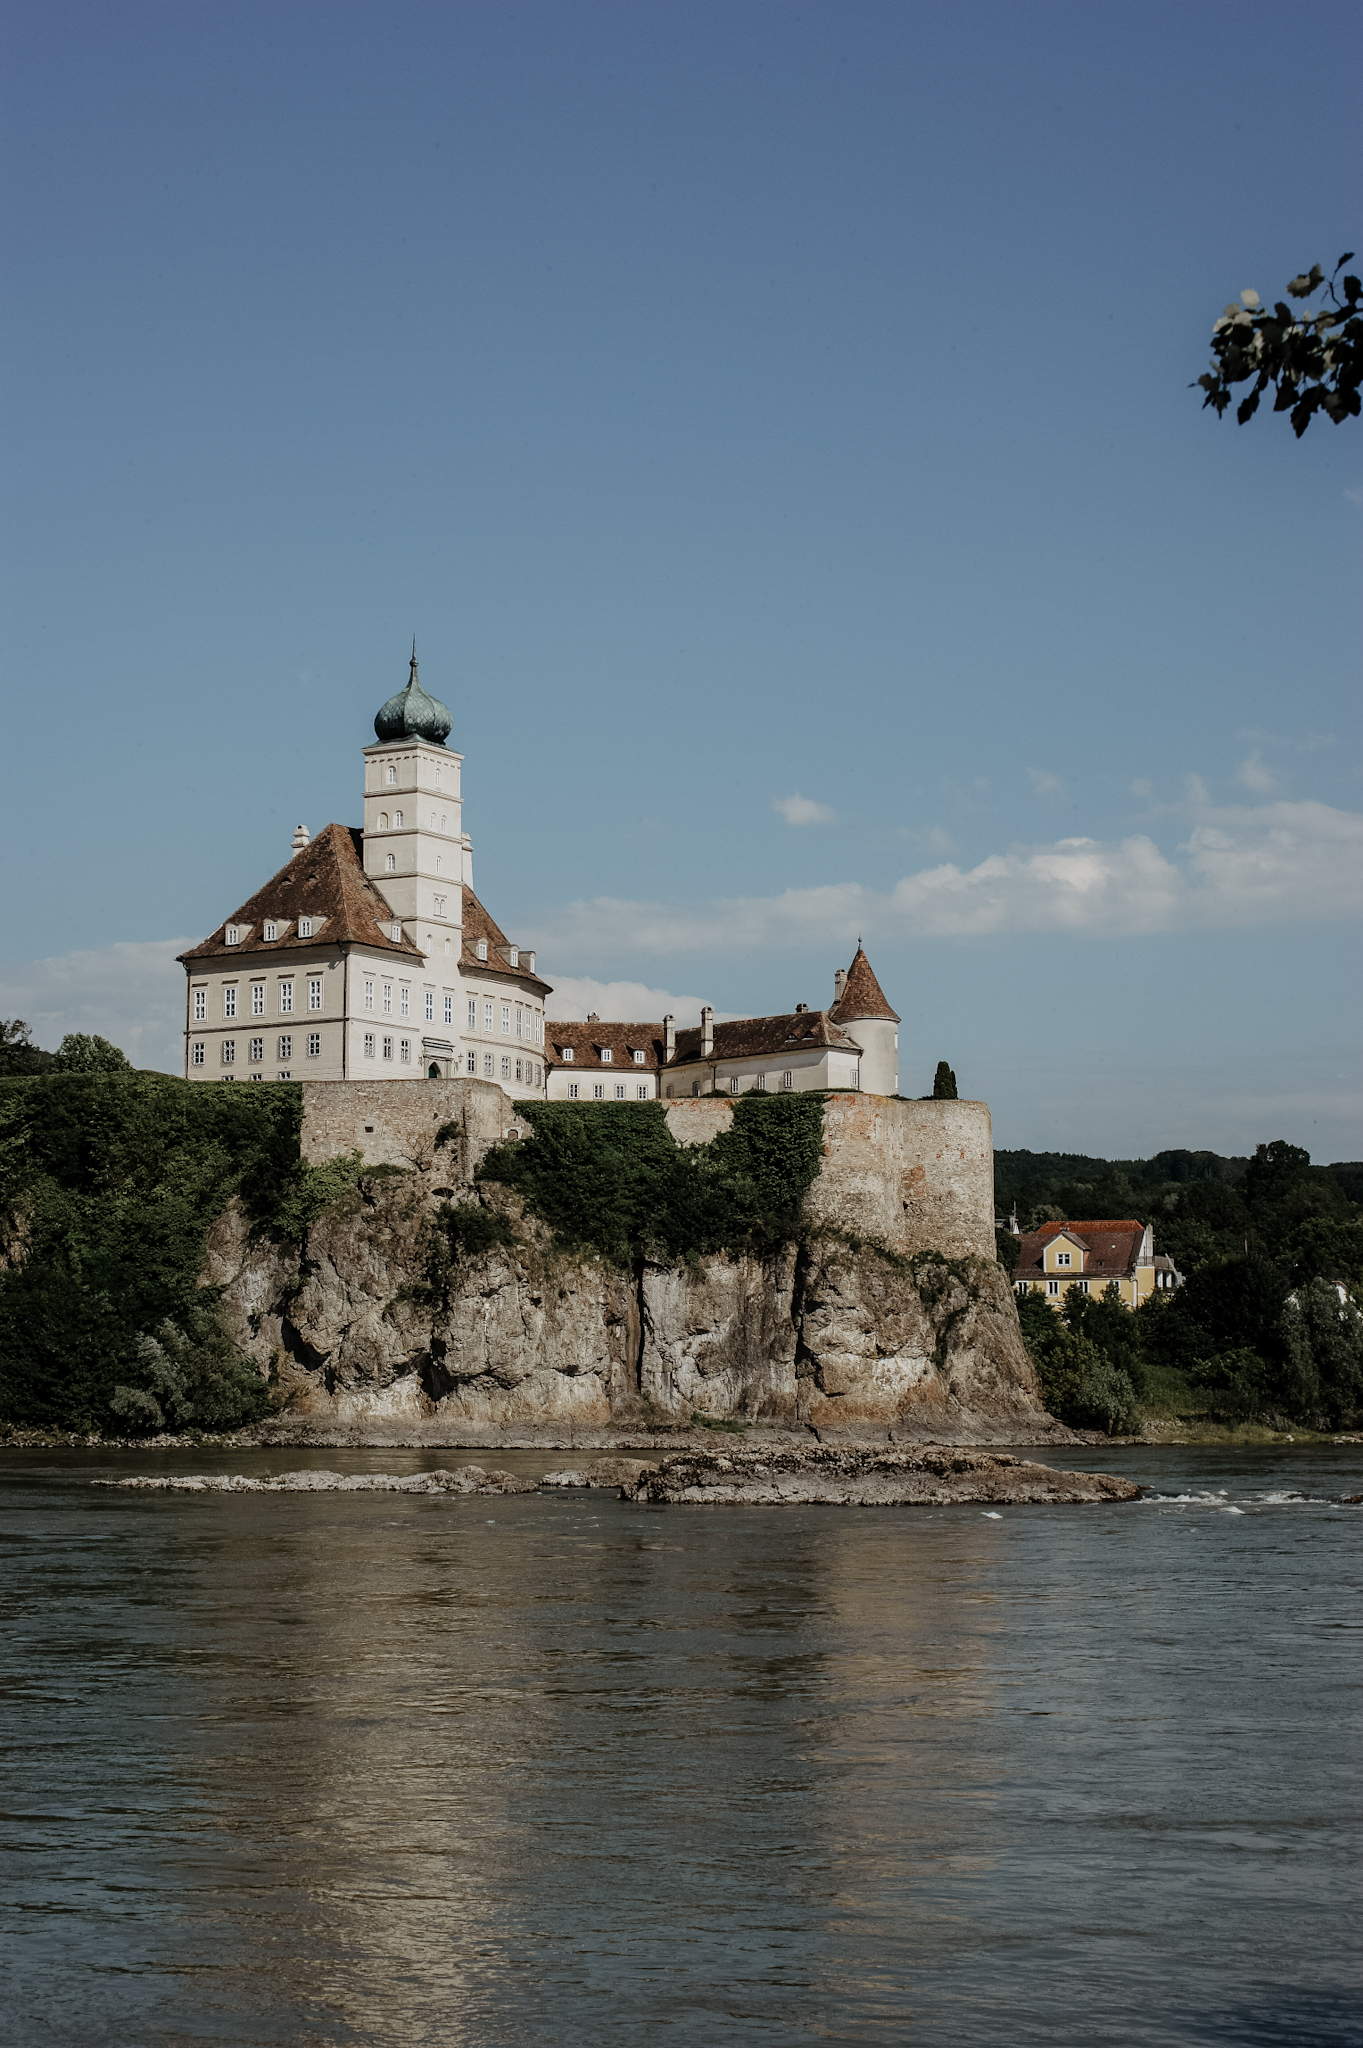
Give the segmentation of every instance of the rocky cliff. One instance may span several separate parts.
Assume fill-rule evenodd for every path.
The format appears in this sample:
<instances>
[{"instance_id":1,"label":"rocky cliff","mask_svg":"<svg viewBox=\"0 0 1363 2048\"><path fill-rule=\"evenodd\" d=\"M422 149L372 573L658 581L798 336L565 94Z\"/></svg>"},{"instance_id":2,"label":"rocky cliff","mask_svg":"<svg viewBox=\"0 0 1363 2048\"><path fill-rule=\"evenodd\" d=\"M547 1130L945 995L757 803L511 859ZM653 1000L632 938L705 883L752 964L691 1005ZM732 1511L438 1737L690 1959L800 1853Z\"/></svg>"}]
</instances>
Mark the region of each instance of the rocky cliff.
<instances>
[{"instance_id":1,"label":"rocky cliff","mask_svg":"<svg viewBox=\"0 0 1363 2048\"><path fill-rule=\"evenodd\" d=\"M254 1229L236 1202L211 1227L206 1281L222 1290L223 1314L236 1341L272 1375L290 1425L468 1443L507 1437L580 1438L608 1427L733 1418L836 1436L953 1441L1038 1441L1063 1435L1046 1415L1020 1335L1008 1280L992 1258L866 1244L811 1200L798 1238L763 1256L720 1253L670 1266L639 1259L626 1269L584 1252L569 1253L512 1189L472 1178L478 1151L455 1134L406 1168L365 1173L290 1246Z\"/></svg>"}]
</instances>

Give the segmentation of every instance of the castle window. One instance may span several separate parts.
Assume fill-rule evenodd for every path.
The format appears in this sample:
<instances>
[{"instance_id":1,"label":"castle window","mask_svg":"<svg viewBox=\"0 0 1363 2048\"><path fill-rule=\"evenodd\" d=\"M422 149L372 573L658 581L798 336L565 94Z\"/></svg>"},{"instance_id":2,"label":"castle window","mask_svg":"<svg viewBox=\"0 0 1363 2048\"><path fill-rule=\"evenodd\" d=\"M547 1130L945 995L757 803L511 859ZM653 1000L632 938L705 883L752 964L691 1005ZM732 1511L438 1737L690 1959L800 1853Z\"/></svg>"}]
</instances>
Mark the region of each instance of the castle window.
<instances>
[{"instance_id":1,"label":"castle window","mask_svg":"<svg viewBox=\"0 0 1363 2048\"><path fill-rule=\"evenodd\" d=\"M700 1083L699 1080L692 1082L692 1095L694 1099L700 1096Z\"/></svg>"},{"instance_id":2,"label":"castle window","mask_svg":"<svg viewBox=\"0 0 1363 2048\"><path fill-rule=\"evenodd\" d=\"M511 1028L510 1017L510 1005L503 1004L501 1008L501 1027L502 1035L509 1036Z\"/></svg>"},{"instance_id":3,"label":"castle window","mask_svg":"<svg viewBox=\"0 0 1363 2048\"><path fill-rule=\"evenodd\" d=\"M479 938L476 944L476 956L479 961L487 961L488 957L488 943L486 938Z\"/></svg>"},{"instance_id":4,"label":"castle window","mask_svg":"<svg viewBox=\"0 0 1363 2048\"><path fill-rule=\"evenodd\" d=\"M785 1070L783 1074L783 1089L788 1091L793 1089L793 1070Z\"/></svg>"},{"instance_id":5,"label":"castle window","mask_svg":"<svg viewBox=\"0 0 1363 2048\"><path fill-rule=\"evenodd\" d=\"M758 1092L766 1092L767 1084L766 1074L760 1073L754 1078L754 1089Z\"/></svg>"},{"instance_id":6,"label":"castle window","mask_svg":"<svg viewBox=\"0 0 1363 2048\"><path fill-rule=\"evenodd\" d=\"M391 938L394 943L400 943L402 939L402 928L400 922L394 921L390 927L390 934Z\"/></svg>"},{"instance_id":7,"label":"castle window","mask_svg":"<svg viewBox=\"0 0 1363 2048\"><path fill-rule=\"evenodd\" d=\"M1067 1268L1071 1266L1071 1254L1068 1252L1058 1252L1056 1258L1056 1266Z\"/></svg>"},{"instance_id":8,"label":"castle window","mask_svg":"<svg viewBox=\"0 0 1363 2048\"><path fill-rule=\"evenodd\" d=\"M736 1095L741 1092L741 1078L736 1075L730 1078L729 1089L731 1094Z\"/></svg>"},{"instance_id":9,"label":"castle window","mask_svg":"<svg viewBox=\"0 0 1363 2048\"><path fill-rule=\"evenodd\" d=\"M452 1027L454 999L451 994L445 994L443 1001L443 1021L447 1027Z\"/></svg>"},{"instance_id":10,"label":"castle window","mask_svg":"<svg viewBox=\"0 0 1363 2048\"><path fill-rule=\"evenodd\" d=\"M515 1062L515 1078L518 1083L523 1081L523 1061L518 1058Z\"/></svg>"},{"instance_id":11,"label":"castle window","mask_svg":"<svg viewBox=\"0 0 1363 2048\"><path fill-rule=\"evenodd\" d=\"M494 1076L494 1056L486 1053L483 1057L483 1076L491 1080Z\"/></svg>"},{"instance_id":12,"label":"castle window","mask_svg":"<svg viewBox=\"0 0 1363 2048\"><path fill-rule=\"evenodd\" d=\"M364 1056L371 1059L375 1057L376 1047L376 1041L375 1034L371 1032L364 1033L363 1044Z\"/></svg>"},{"instance_id":13,"label":"castle window","mask_svg":"<svg viewBox=\"0 0 1363 2048\"><path fill-rule=\"evenodd\" d=\"M642 1049L632 1049L632 1056L633 1060L636 1065L643 1065L645 1062L645 1051Z\"/></svg>"},{"instance_id":14,"label":"castle window","mask_svg":"<svg viewBox=\"0 0 1363 2048\"><path fill-rule=\"evenodd\" d=\"M233 945L238 944L239 928L234 924L225 926L224 936L226 945Z\"/></svg>"},{"instance_id":15,"label":"castle window","mask_svg":"<svg viewBox=\"0 0 1363 2048\"><path fill-rule=\"evenodd\" d=\"M424 1016L426 1021L434 1022L434 1007L435 999L433 991L426 990L424 1000Z\"/></svg>"},{"instance_id":16,"label":"castle window","mask_svg":"<svg viewBox=\"0 0 1363 2048\"><path fill-rule=\"evenodd\" d=\"M395 810L393 816L394 830L403 828L404 815L401 810Z\"/></svg>"},{"instance_id":17,"label":"castle window","mask_svg":"<svg viewBox=\"0 0 1363 2048\"><path fill-rule=\"evenodd\" d=\"M442 896L434 897L435 915L440 918L444 918L445 914L446 899ZM437 860L437 868L439 864Z\"/></svg>"},{"instance_id":18,"label":"castle window","mask_svg":"<svg viewBox=\"0 0 1363 2048\"><path fill-rule=\"evenodd\" d=\"M616 1084L615 1091L615 1099L622 1102L626 1097L626 1088L625 1084Z\"/></svg>"},{"instance_id":19,"label":"castle window","mask_svg":"<svg viewBox=\"0 0 1363 2048\"><path fill-rule=\"evenodd\" d=\"M447 822L445 814L441 814L440 818L439 827L440 832L445 833L447 829Z\"/></svg>"},{"instance_id":20,"label":"castle window","mask_svg":"<svg viewBox=\"0 0 1363 2048\"><path fill-rule=\"evenodd\" d=\"M265 1013L265 986L263 982L253 983L251 991L252 1001L252 1015L262 1017Z\"/></svg>"},{"instance_id":21,"label":"castle window","mask_svg":"<svg viewBox=\"0 0 1363 2048\"><path fill-rule=\"evenodd\" d=\"M237 991L235 986L230 985L223 988L223 1017L229 1019L236 1016Z\"/></svg>"},{"instance_id":22,"label":"castle window","mask_svg":"<svg viewBox=\"0 0 1363 2048\"><path fill-rule=\"evenodd\" d=\"M477 1053L470 1051L466 1057L466 1070L469 1075L476 1075L477 1071Z\"/></svg>"},{"instance_id":23,"label":"castle window","mask_svg":"<svg viewBox=\"0 0 1363 2048\"><path fill-rule=\"evenodd\" d=\"M309 1058L316 1058L320 1056L322 1048L321 1034L317 1032L308 1033L306 1050Z\"/></svg>"},{"instance_id":24,"label":"castle window","mask_svg":"<svg viewBox=\"0 0 1363 2048\"><path fill-rule=\"evenodd\" d=\"M649 1099L650 1095L650 1091L647 1084L639 1084L637 1090L637 1096L640 1101Z\"/></svg>"},{"instance_id":25,"label":"castle window","mask_svg":"<svg viewBox=\"0 0 1363 2048\"><path fill-rule=\"evenodd\" d=\"M399 990L399 1013L401 1017L406 1018L410 1015L410 985L401 983Z\"/></svg>"},{"instance_id":26,"label":"castle window","mask_svg":"<svg viewBox=\"0 0 1363 2048\"><path fill-rule=\"evenodd\" d=\"M411 1041L407 1038L402 1038L399 1043L399 1057L401 1063L410 1063L411 1055Z\"/></svg>"},{"instance_id":27,"label":"castle window","mask_svg":"<svg viewBox=\"0 0 1363 2048\"><path fill-rule=\"evenodd\" d=\"M396 870L396 855L390 852L385 856L385 871L393 874Z\"/></svg>"},{"instance_id":28,"label":"castle window","mask_svg":"<svg viewBox=\"0 0 1363 2048\"><path fill-rule=\"evenodd\" d=\"M447 959L451 954L451 940L447 936L444 941L444 954Z\"/></svg>"},{"instance_id":29,"label":"castle window","mask_svg":"<svg viewBox=\"0 0 1363 2048\"><path fill-rule=\"evenodd\" d=\"M207 996L207 990L203 988L198 988L193 991L193 1016L196 1021L202 1021L206 1020Z\"/></svg>"},{"instance_id":30,"label":"castle window","mask_svg":"<svg viewBox=\"0 0 1363 2048\"><path fill-rule=\"evenodd\" d=\"M235 1061L236 1044L234 1039L226 1039L222 1041L221 1054L222 1065L232 1065Z\"/></svg>"},{"instance_id":31,"label":"castle window","mask_svg":"<svg viewBox=\"0 0 1363 2048\"><path fill-rule=\"evenodd\" d=\"M436 874L442 873L442 855L436 855L434 864ZM438 913L443 915L443 911Z\"/></svg>"},{"instance_id":32,"label":"castle window","mask_svg":"<svg viewBox=\"0 0 1363 2048\"><path fill-rule=\"evenodd\" d=\"M386 812L381 812L378 821L380 831L387 832L389 823L388 816Z\"/></svg>"},{"instance_id":33,"label":"castle window","mask_svg":"<svg viewBox=\"0 0 1363 2048\"><path fill-rule=\"evenodd\" d=\"M1047 1281L1047 1292L1048 1296L1057 1296L1059 1291L1059 1284L1057 1280L1052 1279Z\"/></svg>"},{"instance_id":34,"label":"castle window","mask_svg":"<svg viewBox=\"0 0 1363 2048\"><path fill-rule=\"evenodd\" d=\"M308 985L308 1006L310 1011L320 1011L323 1006L322 996L323 984L321 977L309 978Z\"/></svg>"},{"instance_id":35,"label":"castle window","mask_svg":"<svg viewBox=\"0 0 1363 2048\"><path fill-rule=\"evenodd\" d=\"M205 1063L205 1045L203 1041L197 1041L192 1045L191 1064L196 1067L202 1067Z\"/></svg>"},{"instance_id":36,"label":"castle window","mask_svg":"<svg viewBox=\"0 0 1363 2048\"><path fill-rule=\"evenodd\" d=\"M373 979L365 979L363 986L363 1006L366 1011L372 1012L374 1008L375 985Z\"/></svg>"},{"instance_id":37,"label":"castle window","mask_svg":"<svg viewBox=\"0 0 1363 2048\"><path fill-rule=\"evenodd\" d=\"M485 1031L490 1032L494 1029L494 1004L490 1001L485 1001L483 1007L483 1027Z\"/></svg>"},{"instance_id":38,"label":"castle window","mask_svg":"<svg viewBox=\"0 0 1363 2048\"><path fill-rule=\"evenodd\" d=\"M299 938L309 938L313 935L314 925L314 920L310 918L300 918L299 923Z\"/></svg>"},{"instance_id":39,"label":"castle window","mask_svg":"<svg viewBox=\"0 0 1363 2048\"><path fill-rule=\"evenodd\" d=\"M467 1030L472 1031L477 1029L477 1000L471 997L467 1002Z\"/></svg>"},{"instance_id":40,"label":"castle window","mask_svg":"<svg viewBox=\"0 0 1363 2048\"><path fill-rule=\"evenodd\" d=\"M385 981L382 985L382 1006L384 1014L392 1015L393 1003L393 984Z\"/></svg>"},{"instance_id":41,"label":"castle window","mask_svg":"<svg viewBox=\"0 0 1363 2048\"><path fill-rule=\"evenodd\" d=\"M282 1062L290 1062L292 1055L292 1034L281 1034L278 1039L277 1046L277 1057Z\"/></svg>"},{"instance_id":42,"label":"castle window","mask_svg":"<svg viewBox=\"0 0 1363 2048\"><path fill-rule=\"evenodd\" d=\"M437 828L437 818L436 814L433 810L430 815L430 829L434 832Z\"/></svg>"},{"instance_id":43,"label":"castle window","mask_svg":"<svg viewBox=\"0 0 1363 2048\"><path fill-rule=\"evenodd\" d=\"M517 1006L515 1013L515 1034L518 1038L523 1036L524 1014L521 1007Z\"/></svg>"},{"instance_id":44,"label":"castle window","mask_svg":"<svg viewBox=\"0 0 1363 2048\"><path fill-rule=\"evenodd\" d=\"M264 1037L254 1037L249 1040L248 1060L253 1063L262 1061L264 1057Z\"/></svg>"},{"instance_id":45,"label":"castle window","mask_svg":"<svg viewBox=\"0 0 1363 2048\"><path fill-rule=\"evenodd\" d=\"M580 1091L579 1083L574 1082L569 1084L568 1091L568 1099L575 1100L579 1099Z\"/></svg>"},{"instance_id":46,"label":"castle window","mask_svg":"<svg viewBox=\"0 0 1363 2048\"><path fill-rule=\"evenodd\" d=\"M440 766L436 765L434 769L434 783L436 790L440 789L442 785L441 779L442 773Z\"/></svg>"},{"instance_id":47,"label":"castle window","mask_svg":"<svg viewBox=\"0 0 1363 2048\"><path fill-rule=\"evenodd\" d=\"M382 1058L390 1061L394 1058L394 1041L391 1036L385 1035L382 1040Z\"/></svg>"},{"instance_id":48,"label":"castle window","mask_svg":"<svg viewBox=\"0 0 1363 2048\"><path fill-rule=\"evenodd\" d=\"M392 786L396 785L397 777L397 771L395 765L388 765L386 773L386 780L388 785Z\"/></svg>"},{"instance_id":49,"label":"castle window","mask_svg":"<svg viewBox=\"0 0 1363 2048\"><path fill-rule=\"evenodd\" d=\"M570 1063L575 1060L575 1048L571 1046L565 1046L562 1050L562 1057L564 1061Z\"/></svg>"},{"instance_id":50,"label":"castle window","mask_svg":"<svg viewBox=\"0 0 1363 2048\"><path fill-rule=\"evenodd\" d=\"M275 922L271 921L266 921L264 928L264 936L267 941L274 941L277 937L277 926Z\"/></svg>"},{"instance_id":51,"label":"castle window","mask_svg":"<svg viewBox=\"0 0 1363 2048\"><path fill-rule=\"evenodd\" d=\"M1090 1293L1090 1283L1087 1279L1083 1279L1078 1282L1079 1289L1082 1294L1087 1295Z\"/></svg>"},{"instance_id":52,"label":"castle window","mask_svg":"<svg viewBox=\"0 0 1363 2048\"><path fill-rule=\"evenodd\" d=\"M293 1005L293 980L284 980L280 982L279 993L279 1001L280 1013L284 1015L291 1014Z\"/></svg>"},{"instance_id":53,"label":"castle window","mask_svg":"<svg viewBox=\"0 0 1363 2048\"><path fill-rule=\"evenodd\" d=\"M504 1080L510 1080L511 1064L509 1056L504 1056L501 1060L501 1078Z\"/></svg>"},{"instance_id":54,"label":"castle window","mask_svg":"<svg viewBox=\"0 0 1363 2048\"><path fill-rule=\"evenodd\" d=\"M287 1069L281 1069L278 1073L278 1080L285 1082L291 1080L291 1072Z\"/></svg>"},{"instance_id":55,"label":"castle window","mask_svg":"<svg viewBox=\"0 0 1363 2048\"><path fill-rule=\"evenodd\" d=\"M604 1084L597 1083L593 1085L593 1099L598 1100L604 1099Z\"/></svg>"},{"instance_id":56,"label":"castle window","mask_svg":"<svg viewBox=\"0 0 1363 2048\"><path fill-rule=\"evenodd\" d=\"M613 1063L613 1049L608 1046L598 1048L600 1060L604 1064L609 1064Z\"/></svg>"}]
</instances>

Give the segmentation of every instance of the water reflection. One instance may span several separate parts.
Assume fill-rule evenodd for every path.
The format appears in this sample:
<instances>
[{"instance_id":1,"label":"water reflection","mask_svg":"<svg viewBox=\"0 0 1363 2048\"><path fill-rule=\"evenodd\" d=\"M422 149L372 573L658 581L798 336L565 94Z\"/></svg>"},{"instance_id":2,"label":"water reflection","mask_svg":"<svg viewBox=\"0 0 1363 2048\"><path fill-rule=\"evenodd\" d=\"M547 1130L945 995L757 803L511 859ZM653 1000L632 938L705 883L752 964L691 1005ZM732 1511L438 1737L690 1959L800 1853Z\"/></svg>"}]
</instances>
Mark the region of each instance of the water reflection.
<instances>
[{"instance_id":1,"label":"water reflection","mask_svg":"<svg viewBox=\"0 0 1363 2048\"><path fill-rule=\"evenodd\" d=\"M92 1493L72 1461L43 1476L26 1467L7 1497L15 1674L7 1715L22 1765L15 1896L25 1911L18 1998L33 2037L72 2042L633 2042L656 2032L678 2042L1289 2040L1299 2011L1322 2043L1349 2038L1332 1935L1345 1874L1347 1632L1359 1522L1321 1509L1287 1522L1140 1509L1028 1510L988 1523L972 1511L638 1510L600 1495L479 1500L371 1495L162 1496ZM363 1460L371 1470L442 1461L387 1452Z\"/></svg>"}]
</instances>

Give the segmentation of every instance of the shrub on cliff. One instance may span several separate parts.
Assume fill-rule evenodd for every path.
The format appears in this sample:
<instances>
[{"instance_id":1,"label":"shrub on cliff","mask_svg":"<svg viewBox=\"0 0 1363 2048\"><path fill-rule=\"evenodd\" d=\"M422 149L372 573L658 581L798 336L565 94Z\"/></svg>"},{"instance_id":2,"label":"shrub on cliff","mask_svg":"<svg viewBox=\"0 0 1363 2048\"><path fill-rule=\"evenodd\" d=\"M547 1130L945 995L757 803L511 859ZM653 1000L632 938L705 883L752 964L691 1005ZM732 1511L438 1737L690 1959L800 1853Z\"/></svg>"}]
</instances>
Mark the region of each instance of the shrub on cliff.
<instances>
[{"instance_id":1,"label":"shrub on cliff","mask_svg":"<svg viewBox=\"0 0 1363 2048\"><path fill-rule=\"evenodd\" d=\"M821 1095L749 1095L735 1102L733 1126L705 1146L678 1146L667 1127L664 1104L521 1103L518 1109L534 1126L533 1142L504 1144L488 1154L478 1176L512 1186L568 1246L597 1253L616 1265L630 1266L642 1257L669 1264L720 1250L762 1252L798 1235L802 1199L822 1165L823 1104Z\"/></svg>"},{"instance_id":2,"label":"shrub on cliff","mask_svg":"<svg viewBox=\"0 0 1363 2048\"><path fill-rule=\"evenodd\" d=\"M259 1420L269 1411L269 1397L258 1372L238 1351L210 1306L190 1308L178 1324L167 1318L155 1331L136 1340L136 1364L127 1381L116 1385L108 1403L116 1422L131 1432L177 1429L190 1425L203 1430L231 1429Z\"/></svg>"}]
</instances>

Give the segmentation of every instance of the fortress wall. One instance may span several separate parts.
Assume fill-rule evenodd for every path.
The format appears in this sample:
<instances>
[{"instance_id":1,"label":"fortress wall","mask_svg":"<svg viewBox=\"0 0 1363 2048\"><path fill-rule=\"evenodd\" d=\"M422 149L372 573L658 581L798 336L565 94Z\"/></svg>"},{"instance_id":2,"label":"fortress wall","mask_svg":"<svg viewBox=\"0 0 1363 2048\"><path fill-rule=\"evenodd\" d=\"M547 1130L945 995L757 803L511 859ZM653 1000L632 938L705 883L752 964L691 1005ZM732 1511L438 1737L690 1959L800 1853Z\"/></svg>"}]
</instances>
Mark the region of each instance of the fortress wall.
<instances>
[{"instance_id":1,"label":"fortress wall","mask_svg":"<svg viewBox=\"0 0 1363 2048\"><path fill-rule=\"evenodd\" d=\"M435 1135L443 1124L459 1125L460 1138L441 1147L440 1176L452 1185L470 1183L475 1169L491 1146L509 1134L530 1137L530 1125L516 1114L516 1105L496 1083L474 1079L442 1080L311 1082L303 1084L302 1153L311 1165L359 1151L367 1166L390 1165L405 1169L430 1170L435 1162Z\"/></svg>"},{"instance_id":2,"label":"fortress wall","mask_svg":"<svg viewBox=\"0 0 1363 2048\"><path fill-rule=\"evenodd\" d=\"M911 1101L849 1092L825 1099L823 1168L805 1200L807 1220L878 1240L905 1254L934 1248L949 1256L994 1256L992 1136L987 1104L961 1101ZM532 1126L496 1083L473 1079L303 1083L303 1154L313 1164L359 1150L366 1164L430 1171L446 1186L467 1186L488 1148L510 1134L531 1140ZM664 1114L678 1144L706 1144L732 1124L733 1104L729 1099L702 1098L669 1103ZM435 1132L446 1123L458 1124L460 1136L435 1154Z\"/></svg>"},{"instance_id":3,"label":"fortress wall","mask_svg":"<svg viewBox=\"0 0 1363 2048\"><path fill-rule=\"evenodd\" d=\"M808 1219L881 1240L905 1255L933 1248L953 1258L970 1254L995 1258L992 1132L987 1104L967 1101L909 1101L860 1093L829 1096L825 1104L825 1163L805 1202Z\"/></svg>"}]
</instances>

